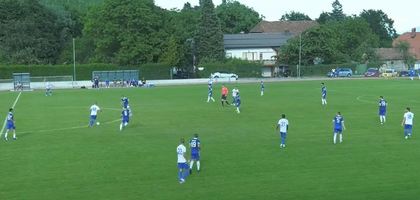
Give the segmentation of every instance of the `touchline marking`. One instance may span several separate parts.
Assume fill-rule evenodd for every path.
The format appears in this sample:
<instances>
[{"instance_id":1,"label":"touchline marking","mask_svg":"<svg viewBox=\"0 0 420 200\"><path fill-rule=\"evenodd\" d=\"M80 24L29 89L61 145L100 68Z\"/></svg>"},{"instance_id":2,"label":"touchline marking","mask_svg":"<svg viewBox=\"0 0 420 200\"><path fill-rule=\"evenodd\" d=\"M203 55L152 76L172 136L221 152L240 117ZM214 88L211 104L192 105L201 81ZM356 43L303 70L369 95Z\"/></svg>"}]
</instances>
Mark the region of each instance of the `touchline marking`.
<instances>
[{"instance_id":1,"label":"touchline marking","mask_svg":"<svg viewBox=\"0 0 420 200\"><path fill-rule=\"evenodd\" d=\"M43 132L50 132L57 131L70 130L86 128L90 128L86 125L82 125L84 126L78 126L63 128L52 129L38 130L32 131L20 132L20 134L33 133L38 132L36 133ZM109 122L105 122L102 124L109 124L117 122L121 120L122 119L115 119L117 120L107 121Z\"/></svg>"},{"instance_id":2,"label":"touchline marking","mask_svg":"<svg viewBox=\"0 0 420 200\"><path fill-rule=\"evenodd\" d=\"M19 92L19 93L13 104L11 108L15 109L14 108L16 105L20 97L22 92ZM0 135L2 135L7 122L7 115L4 121L3 125L0 132Z\"/></svg>"}]
</instances>

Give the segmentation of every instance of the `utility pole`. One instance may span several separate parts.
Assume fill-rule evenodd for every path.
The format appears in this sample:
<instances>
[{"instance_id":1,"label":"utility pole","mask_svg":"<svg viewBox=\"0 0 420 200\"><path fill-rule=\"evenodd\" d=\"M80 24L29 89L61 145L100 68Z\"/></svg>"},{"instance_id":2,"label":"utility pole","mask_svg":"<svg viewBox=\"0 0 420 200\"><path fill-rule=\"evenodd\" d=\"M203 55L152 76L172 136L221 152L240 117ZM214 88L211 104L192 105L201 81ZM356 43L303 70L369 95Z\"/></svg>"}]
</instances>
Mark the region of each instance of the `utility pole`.
<instances>
[{"instance_id":1,"label":"utility pole","mask_svg":"<svg viewBox=\"0 0 420 200\"><path fill-rule=\"evenodd\" d=\"M298 72L298 76L300 79L301 75L301 71L300 73L301 67L301 60L302 54L301 56L302 52L302 33L300 33L299 38L299 57Z\"/></svg>"},{"instance_id":2,"label":"utility pole","mask_svg":"<svg viewBox=\"0 0 420 200\"><path fill-rule=\"evenodd\" d=\"M75 46L75 38L73 38L73 86L76 80L76 56L75 51L76 53Z\"/></svg>"}]
</instances>

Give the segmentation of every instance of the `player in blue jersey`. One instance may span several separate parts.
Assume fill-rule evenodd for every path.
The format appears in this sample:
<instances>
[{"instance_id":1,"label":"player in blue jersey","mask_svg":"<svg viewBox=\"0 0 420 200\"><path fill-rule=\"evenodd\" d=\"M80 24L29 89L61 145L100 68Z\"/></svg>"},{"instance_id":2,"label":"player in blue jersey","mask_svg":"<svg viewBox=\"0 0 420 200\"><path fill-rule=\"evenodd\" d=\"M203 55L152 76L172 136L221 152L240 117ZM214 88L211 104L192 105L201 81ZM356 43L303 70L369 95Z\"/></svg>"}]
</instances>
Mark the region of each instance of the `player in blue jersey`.
<instances>
[{"instance_id":1,"label":"player in blue jersey","mask_svg":"<svg viewBox=\"0 0 420 200\"><path fill-rule=\"evenodd\" d=\"M129 118L130 114L128 108L123 108L121 116L122 118L120 126L120 131L127 126L129 122Z\"/></svg>"},{"instance_id":2,"label":"player in blue jersey","mask_svg":"<svg viewBox=\"0 0 420 200\"><path fill-rule=\"evenodd\" d=\"M178 173L179 183L184 183L186 178L188 175L189 167L187 163L187 161L184 155L185 155L186 151L186 147L184 145L185 142L183 138L181 138L180 141L180 143L177 148L177 161Z\"/></svg>"},{"instance_id":3,"label":"player in blue jersey","mask_svg":"<svg viewBox=\"0 0 420 200\"><path fill-rule=\"evenodd\" d=\"M260 84L261 90L260 95L263 96L264 94L264 88L265 90L264 81L263 83L262 79Z\"/></svg>"},{"instance_id":4,"label":"player in blue jersey","mask_svg":"<svg viewBox=\"0 0 420 200\"><path fill-rule=\"evenodd\" d=\"M208 97L207 102L210 102L211 99L214 103L215 101L215 99L213 97L213 86L212 81L209 81L208 86Z\"/></svg>"},{"instance_id":5,"label":"player in blue jersey","mask_svg":"<svg viewBox=\"0 0 420 200\"><path fill-rule=\"evenodd\" d=\"M380 123L383 125L386 121L386 117L387 103L383 96L380 96L379 103L379 111Z\"/></svg>"},{"instance_id":6,"label":"player in blue jersey","mask_svg":"<svg viewBox=\"0 0 420 200\"><path fill-rule=\"evenodd\" d=\"M90 108L90 118L89 127L91 127L95 124L97 117L98 112L100 112L100 108L97 105L97 103L94 103ZM99 122L96 123L99 125Z\"/></svg>"},{"instance_id":7,"label":"player in blue jersey","mask_svg":"<svg viewBox=\"0 0 420 200\"><path fill-rule=\"evenodd\" d=\"M127 97L123 96L121 97L121 101L123 108L128 108L129 106L129 99Z\"/></svg>"},{"instance_id":8,"label":"player in blue jersey","mask_svg":"<svg viewBox=\"0 0 420 200\"><path fill-rule=\"evenodd\" d=\"M13 108L10 108L7 116L7 122L6 127L7 129L4 135L4 140L7 141L8 141L8 135L9 131L13 131L13 139L15 140L17 139L16 134L15 128L16 130L16 128L14 124L14 117Z\"/></svg>"},{"instance_id":9,"label":"player in blue jersey","mask_svg":"<svg viewBox=\"0 0 420 200\"><path fill-rule=\"evenodd\" d=\"M194 137L191 139L189 144L191 149L191 158L189 168L190 175L192 173L192 169L195 161L197 162L197 172L200 172L200 155L201 145L200 141L198 137L198 134L194 134Z\"/></svg>"},{"instance_id":10,"label":"player in blue jersey","mask_svg":"<svg viewBox=\"0 0 420 200\"><path fill-rule=\"evenodd\" d=\"M321 98L322 102L322 105L327 105L327 99L326 101L327 95L327 91L326 87L324 83L321 83L321 90L322 100Z\"/></svg>"},{"instance_id":11,"label":"player in blue jersey","mask_svg":"<svg viewBox=\"0 0 420 200\"><path fill-rule=\"evenodd\" d=\"M346 129L344 123L344 119L340 112L339 111L333 119L334 134L333 139L333 143L336 144L337 135L338 133L340 142L341 143L343 142L343 138L342 134L343 130L345 130Z\"/></svg>"},{"instance_id":12,"label":"player in blue jersey","mask_svg":"<svg viewBox=\"0 0 420 200\"><path fill-rule=\"evenodd\" d=\"M235 97L236 101L235 99L236 103L235 101L236 110L238 114L240 113L240 109L241 101L239 91L236 95L236 99Z\"/></svg>"},{"instance_id":13,"label":"player in blue jersey","mask_svg":"<svg viewBox=\"0 0 420 200\"><path fill-rule=\"evenodd\" d=\"M129 105L129 101L128 97L122 96L121 99L121 101L123 108L128 109L128 111L131 118L132 115L132 111Z\"/></svg>"}]
</instances>

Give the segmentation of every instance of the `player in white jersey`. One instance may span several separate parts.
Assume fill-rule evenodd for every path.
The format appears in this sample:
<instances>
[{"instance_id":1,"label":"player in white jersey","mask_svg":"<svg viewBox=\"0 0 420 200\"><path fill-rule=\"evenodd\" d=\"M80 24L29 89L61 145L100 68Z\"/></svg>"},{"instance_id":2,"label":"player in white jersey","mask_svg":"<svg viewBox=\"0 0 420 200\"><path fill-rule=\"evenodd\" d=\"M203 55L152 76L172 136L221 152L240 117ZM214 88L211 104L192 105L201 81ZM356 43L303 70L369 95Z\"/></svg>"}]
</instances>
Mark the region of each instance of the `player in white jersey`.
<instances>
[{"instance_id":1,"label":"player in white jersey","mask_svg":"<svg viewBox=\"0 0 420 200\"><path fill-rule=\"evenodd\" d=\"M403 118L401 125L404 127L404 131L405 139L411 138L412 134L412 130L414 114L411 111L409 107L407 107L405 112Z\"/></svg>"},{"instance_id":2,"label":"player in white jersey","mask_svg":"<svg viewBox=\"0 0 420 200\"><path fill-rule=\"evenodd\" d=\"M52 95L52 91L53 85L49 82L47 82L45 86L46 90L45 95L47 96L51 96Z\"/></svg>"},{"instance_id":3,"label":"player in white jersey","mask_svg":"<svg viewBox=\"0 0 420 200\"><path fill-rule=\"evenodd\" d=\"M321 94L322 98L321 101L322 99L322 104L323 106L327 105L327 91L326 87L324 83L321 83Z\"/></svg>"},{"instance_id":4,"label":"player in white jersey","mask_svg":"<svg viewBox=\"0 0 420 200\"><path fill-rule=\"evenodd\" d=\"M236 87L233 89L232 90L232 99L233 97L232 103L233 101L232 105L235 106L236 106L236 102L239 91Z\"/></svg>"},{"instance_id":5,"label":"player in white jersey","mask_svg":"<svg viewBox=\"0 0 420 200\"><path fill-rule=\"evenodd\" d=\"M265 81L261 80L260 85L260 95L263 96L264 94L265 87L264 82Z\"/></svg>"},{"instance_id":6,"label":"player in white jersey","mask_svg":"<svg viewBox=\"0 0 420 200\"><path fill-rule=\"evenodd\" d=\"M286 143L287 132L289 127L289 123L287 119L285 114L282 114L282 118L278 121L276 128L276 130L280 130L280 134L281 140L280 148L282 148L286 147L285 143Z\"/></svg>"},{"instance_id":7,"label":"player in white jersey","mask_svg":"<svg viewBox=\"0 0 420 200\"><path fill-rule=\"evenodd\" d=\"M92 127L94 125L97 118L97 115L99 111L100 113L100 109L97 105L97 103L94 103L90 108L90 118L89 127Z\"/></svg>"},{"instance_id":8,"label":"player in white jersey","mask_svg":"<svg viewBox=\"0 0 420 200\"><path fill-rule=\"evenodd\" d=\"M189 171L189 166L185 157L186 152L186 148L184 144L185 143L184 138L180 138L180 143L177 148L177 161L178 173L179 183L184 183Z\"/></svg>"}]
</instances>

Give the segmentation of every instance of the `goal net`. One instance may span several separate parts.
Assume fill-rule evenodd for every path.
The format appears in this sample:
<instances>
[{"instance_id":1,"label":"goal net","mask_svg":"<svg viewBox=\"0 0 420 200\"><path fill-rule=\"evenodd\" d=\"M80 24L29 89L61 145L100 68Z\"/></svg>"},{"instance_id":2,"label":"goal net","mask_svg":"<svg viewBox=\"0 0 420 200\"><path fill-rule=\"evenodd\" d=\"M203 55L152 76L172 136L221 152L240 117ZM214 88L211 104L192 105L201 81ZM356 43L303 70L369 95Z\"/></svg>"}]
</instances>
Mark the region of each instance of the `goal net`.
<instances>
[{"instance_id":1,"label":"goal net","mask_svg":"<svg viewBox=\"0 0 420 200\"><path fill-rule=\"evenodd\" d=\"M29 91L33 90L31 88L30 74L28 73L13 73L13 89L16 91Z\"/></svg>"}]
</instances>

